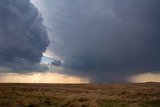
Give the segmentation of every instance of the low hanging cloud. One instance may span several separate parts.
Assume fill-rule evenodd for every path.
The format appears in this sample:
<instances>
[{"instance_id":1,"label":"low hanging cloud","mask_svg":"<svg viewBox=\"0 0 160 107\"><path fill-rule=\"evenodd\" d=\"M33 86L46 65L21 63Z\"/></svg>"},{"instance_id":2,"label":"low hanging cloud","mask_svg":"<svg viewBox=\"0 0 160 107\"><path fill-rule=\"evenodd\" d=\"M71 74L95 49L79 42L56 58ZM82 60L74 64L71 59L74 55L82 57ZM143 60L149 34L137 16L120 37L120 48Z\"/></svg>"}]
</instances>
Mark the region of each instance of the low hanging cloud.
<instances>
[{"instance_id":1,"label":"low hanging cloud","mask_svg":"<svg viewBox=\"0 0 160 107\"><path fill-rule=\"evenodd\" d=\"M64 68L69 69L73 73L81 75L86 75L90 78L92 82L100 82L104 81L113 82L119 82L126 81L126 77L129 75L133 75L142 73L147 72L156 73L160 71L160 20L160 0L95 0L68 0L70 1L62 0L59 1L55 0L46 0L42 2L46 9L44 10L45 16L49 18L48 24L55 35L50 37L52 41L51 40L50 50L57 54L65 59Z\"/></svg>"},{"instance_id":2,"label":"low hanging cloud","mask_svg":"<svg viewBox=\"0 0 160 107\"><path fill-rule=\"evenodd\" d=\"M9 69L12 71L23 72L25 71L42 70L48 69L47 66L40 64L39 63L43 54L46 50L47 46L49 45L49 41L47 32L46 28L43 24L43 20L40 13L39 13L37 9L30 1L31 0L1 0L0 3L0 67Z\"/></svg>"}]
</instances>

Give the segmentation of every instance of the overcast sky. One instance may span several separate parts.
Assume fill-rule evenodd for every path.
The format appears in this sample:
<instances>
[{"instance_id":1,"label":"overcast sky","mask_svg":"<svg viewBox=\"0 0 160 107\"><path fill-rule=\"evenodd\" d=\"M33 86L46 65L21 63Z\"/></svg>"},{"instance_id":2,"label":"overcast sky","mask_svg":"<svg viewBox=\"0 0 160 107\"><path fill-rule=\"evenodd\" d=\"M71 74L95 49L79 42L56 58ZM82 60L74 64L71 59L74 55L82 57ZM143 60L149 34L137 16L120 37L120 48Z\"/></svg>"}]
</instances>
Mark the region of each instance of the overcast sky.
<instances>
[{"instance_id":1,"label":"overcast sky","mask_svg":"<svg viewBox=\"0 0 160 107\"><path fill-rule=\"evenodd\" d=\"M2 0L0 4L0 60L1 66L9 69L13 72L31 72L36 70L42 72L49 70L50 67L44 64L40 64L40 60L44 51L50 52L50 56L62 62L59 66L64 74L69 74L89 77L91 82L126 82L128 76L130 76L145 73L153 73L160 74L160 7L160 0L32 0L38 9L38 10L27 0L15 0L15 2L11 2L11 0ZM42 16L38 13L41 12ZM20 64L22 67L19 68Z\"/></svg>"}]
</instances>

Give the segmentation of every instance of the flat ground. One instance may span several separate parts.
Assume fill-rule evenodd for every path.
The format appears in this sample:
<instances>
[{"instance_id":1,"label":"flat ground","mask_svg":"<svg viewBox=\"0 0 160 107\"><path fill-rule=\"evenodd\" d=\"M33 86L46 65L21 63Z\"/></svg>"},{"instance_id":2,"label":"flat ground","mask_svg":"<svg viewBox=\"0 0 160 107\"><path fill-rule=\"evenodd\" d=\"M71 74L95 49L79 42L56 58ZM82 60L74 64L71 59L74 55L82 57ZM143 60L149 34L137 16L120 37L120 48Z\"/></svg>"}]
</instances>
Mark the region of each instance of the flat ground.
<instances>
[{"instance_id":1,"label":"flat ground","mask_svg":"<svg viewBox=\"0 0 160 107\"><path fill-rule=\"evenodd\" d=\"M74 84L76 85L70 84L23 84L17 83L19 84L0 84L0 107L160 107L160 83L155 83L135 84Z\"/></svg>"}]
</instances>

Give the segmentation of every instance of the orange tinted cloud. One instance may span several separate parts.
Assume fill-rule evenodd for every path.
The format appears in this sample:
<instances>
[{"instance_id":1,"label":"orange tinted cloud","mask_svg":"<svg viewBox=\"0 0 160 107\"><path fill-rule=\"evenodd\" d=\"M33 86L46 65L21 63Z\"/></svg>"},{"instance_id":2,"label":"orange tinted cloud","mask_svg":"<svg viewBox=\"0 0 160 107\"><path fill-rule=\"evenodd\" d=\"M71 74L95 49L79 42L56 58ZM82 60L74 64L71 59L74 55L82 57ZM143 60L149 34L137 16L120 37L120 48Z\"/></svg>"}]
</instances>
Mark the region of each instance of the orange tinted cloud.
<instances>
[{"instance_id":1,"label":"orange tinted cloud","mask_svg":"<svg viewBox=\"0 0 160 107\"><path fill-rule=\"evenodd\" d=\"M0 82L8 82L10 83L19 81L17 82L21 83L35 83L33 82L38 83L89 83L89 80L86 78L84 78L76 76L72 76L56 73L51 73L47 72L49 73L38 73L28 74L24 74L8 73L0 76Z\"/></svg>"}]
</instances>

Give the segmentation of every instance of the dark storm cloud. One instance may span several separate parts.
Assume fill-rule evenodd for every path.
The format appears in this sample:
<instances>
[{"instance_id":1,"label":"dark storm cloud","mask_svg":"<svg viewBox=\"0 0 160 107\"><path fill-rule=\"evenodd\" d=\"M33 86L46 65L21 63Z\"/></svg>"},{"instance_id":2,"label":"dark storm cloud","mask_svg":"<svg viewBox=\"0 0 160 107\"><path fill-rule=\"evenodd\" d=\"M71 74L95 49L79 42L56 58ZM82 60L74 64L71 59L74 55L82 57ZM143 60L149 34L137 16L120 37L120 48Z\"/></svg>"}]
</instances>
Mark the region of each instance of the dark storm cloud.
<instances>
[{"instance_id":1,"label":"dark storm cloud","mask_svg":"<svg viewBox=\"0 0 160 107\"><path fill-rule=\"evenodd\" d=\"M60 60L56 60L52 62L51 61L51 65L56 66L61 66L61 61Z\"/></svg>"},{"instance_id":2,"label":"dark storm cloud","mask_svg":"<svg viewBox=\"0 0 160 107\"><path fill-rule=\"evenodd\" d=\"M160 0L66 0L53 0L52 2L48 0L45 2L48 9L53 10L47 13L48 17L51 17L50 22L54 22L49 26L51 26L55 35L54 36L53 43L50 48L52 50L58 55L63 57L65 60L64 67L71 70L76 74L81 74L88 75L92 81L112 81L110 82L119 81L125 81L126 77L129 75L146 72L150 72L152 71L159 72L160 68L160 4Z\"/></svg>"},{"instance_id":3,"label":"dark storm cloud","mask_svg":"<svg viewBox=\"0 0 160 107\"><path fill-rule=\"evenodd\" d=\"M39 64L40 61L44 51L46 50L46 48L49 44L48 36L47 33L46 29L43 25L43 20L40 13L38 12L37 8L35 8L33 4L30 3L30 0L1 0L0 3L0 66L9 68L14 71L25 71L40 70L47 69L47 67L43 65Z\"/></svg>"}]
</instances>

